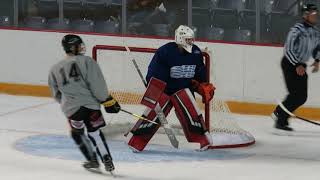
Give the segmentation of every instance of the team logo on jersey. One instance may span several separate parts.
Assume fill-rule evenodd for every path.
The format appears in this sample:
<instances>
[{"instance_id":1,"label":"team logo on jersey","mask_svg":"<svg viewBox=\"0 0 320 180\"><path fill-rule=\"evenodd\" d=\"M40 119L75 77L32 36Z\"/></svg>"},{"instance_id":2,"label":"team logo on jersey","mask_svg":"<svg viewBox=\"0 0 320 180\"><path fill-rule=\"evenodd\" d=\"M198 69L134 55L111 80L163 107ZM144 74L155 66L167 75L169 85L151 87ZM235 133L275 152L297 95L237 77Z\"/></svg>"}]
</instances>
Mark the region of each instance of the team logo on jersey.
<instances>
[{"instance_id":1,"label":"team logo on jersey","mask_svg":"<svg viewBox=\"0 0 320 180\"><path fill-rule=\"evenodd\" d=\"M184 65L180 66L173 66L170 70L170 77L173 78L193 78L195 74L196 65Z\"/></svg>"},{"instance_id":2,"label":"team logo on jersey","mask_svg":"<svg viewBox=\"0 0 320 180\"><path fill-rule=\"evenodd\" d=\"M192 53L197 54L199 54L202 53L198 50L196 50Z\"/></svg>"}]
</instances>

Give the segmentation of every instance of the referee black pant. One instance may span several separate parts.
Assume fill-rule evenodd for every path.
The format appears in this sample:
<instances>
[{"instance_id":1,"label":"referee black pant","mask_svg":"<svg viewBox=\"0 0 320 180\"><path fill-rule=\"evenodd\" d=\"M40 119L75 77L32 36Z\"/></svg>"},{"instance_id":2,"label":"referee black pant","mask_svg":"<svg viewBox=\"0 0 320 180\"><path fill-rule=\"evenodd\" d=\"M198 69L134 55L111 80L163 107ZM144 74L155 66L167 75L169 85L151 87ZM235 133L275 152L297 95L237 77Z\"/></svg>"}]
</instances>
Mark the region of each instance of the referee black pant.
<instances>
[{"instance_id":1,"label":"referee black pant","mask_svg":"<svg viewBox=\"0 0 320 180\"><path fill-rule=\"evenodd\" d=\"M282 102L285 107L291 112L295 111L298 108L306 102L308 93L308 76L306 72L303 76L299 76L296 71L296 67L290 63L288 59L284 57L281 62L281 66L284 77L284 78L288 92L288 94L283 102ZM286 126L288 125L288 121L289 115L278 106L277 106L275 111L278 117L278 122L277 120L278 125ZM306 64L303 64L305 68L306 68Z\"/></svg>"}]
</instances>

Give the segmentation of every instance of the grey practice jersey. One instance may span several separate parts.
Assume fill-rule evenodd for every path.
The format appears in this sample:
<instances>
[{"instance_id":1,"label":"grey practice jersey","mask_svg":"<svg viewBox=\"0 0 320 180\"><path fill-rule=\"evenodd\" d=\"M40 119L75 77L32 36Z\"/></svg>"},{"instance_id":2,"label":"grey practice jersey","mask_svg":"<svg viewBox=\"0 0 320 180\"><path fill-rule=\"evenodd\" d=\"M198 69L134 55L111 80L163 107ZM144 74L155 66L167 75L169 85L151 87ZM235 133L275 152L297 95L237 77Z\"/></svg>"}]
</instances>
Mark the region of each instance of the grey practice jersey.
<instances>
[{"instance_id":1,"label":"grey practice jersey","mask_svg":"<svg viewBox=\"0 0 320 180\"><path fill-rule=\"evenodd\" d=\"M49 74L48 83L52 94L56 101L60 103L62 110L68 118L73 114L82 106L92 109L100 109L101 102L105 101L109 95L104 77L98 64L91 58L87 56L78 55L80 56L69 56L52 67Z\"/></svg>"}]
</instances>

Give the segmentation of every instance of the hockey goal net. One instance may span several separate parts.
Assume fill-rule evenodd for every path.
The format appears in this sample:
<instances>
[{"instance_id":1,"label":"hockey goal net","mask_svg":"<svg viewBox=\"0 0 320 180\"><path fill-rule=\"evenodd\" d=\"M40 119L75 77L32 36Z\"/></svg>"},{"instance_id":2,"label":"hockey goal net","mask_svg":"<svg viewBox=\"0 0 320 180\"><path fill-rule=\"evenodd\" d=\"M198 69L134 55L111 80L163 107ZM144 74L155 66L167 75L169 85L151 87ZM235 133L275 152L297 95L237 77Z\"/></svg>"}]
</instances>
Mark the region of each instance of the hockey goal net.
<instances>
[{"instance_id":1,"label":"hockey goal net","mask_svg":"<svg viewBox=\"0 0 320 180\"><path fill-rule=\"evenodd\" d=\"M142 114L145 107L140 105L140 101L145 91L145 87L132 60L134 59L144 78L146 75L149 63L157 49L150 48L117 46L101 45L95 45L92 51L92 56L99 64L105 77L109 90L115 99L119 101L123 108L137 114ZM202 104L200 96L196 96L197 101L203 112L205 122L212 135L214 143L211 148L230 148L248 146L255 143L255 138L248 132L241 128L239 126L232 117L229 108L225 102L214 97L214 99L208 104ZM106 119L108 124L118 124L117 128L123 129L123 133L131 128L135 123L134 118L125 114L119 115L106 114ZM183 134L180 124L174 113L171 112L167 118L171 127L174 129L176 134ZM210 72L212 72L210 64L212 60L208 52L203 52L204 61L207 69L207 78L210 79ZM118 125L122 123L122 127Z\"/></svg>"}]
</instances>

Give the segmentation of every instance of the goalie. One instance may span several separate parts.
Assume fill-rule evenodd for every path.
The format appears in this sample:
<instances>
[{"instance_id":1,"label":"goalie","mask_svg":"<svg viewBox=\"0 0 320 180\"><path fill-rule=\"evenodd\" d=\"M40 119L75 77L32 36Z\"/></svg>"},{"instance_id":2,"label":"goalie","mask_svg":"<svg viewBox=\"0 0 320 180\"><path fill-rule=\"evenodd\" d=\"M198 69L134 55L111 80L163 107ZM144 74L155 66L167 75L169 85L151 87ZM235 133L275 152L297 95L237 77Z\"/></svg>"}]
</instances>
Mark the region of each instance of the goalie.
<instances>
[{"instance_id":1,"label":"goalie","mask_svg":"<svg viewBox=\"0 0 320 180\"><path fill-rule=\"evenodd\" d=\"M155 94L161 94L156 101L160 106L165 116L169 114L170 110L174 107L176 115L180 122L187 140L190 142L200 143L200 150L206 150L212 142L212 138L205 124L202 114L196 104L194 96L194 92L200 93L203 103L208 103L213 97L215 88L212 84L207 82L206 75L206 68L203 60L203 56L200 48L194 45L194 33L192 29L186 26L180 25L175 32L175 42L171 42L164 45L157 50L149 65L146 79L148 83L148 87L143 99L154 99ZM142 151L159 128L160 124L153 106L148 106L143 115L148 119L157 121L159 124L157 125L145 121L139 120L130 132L131 137L128 143L130 148L137 152ZM158 92L160 88L156 87L160 85L165 87L162 92Z\"/></svg>"}]
</instances>

